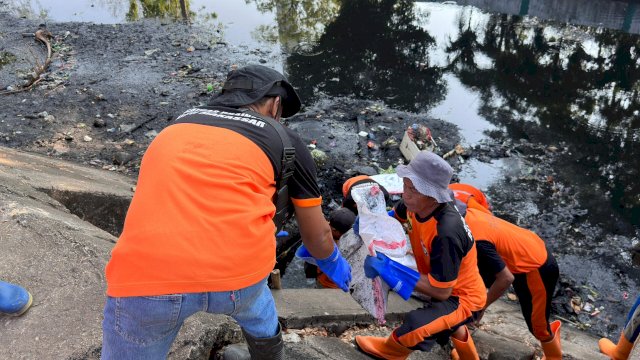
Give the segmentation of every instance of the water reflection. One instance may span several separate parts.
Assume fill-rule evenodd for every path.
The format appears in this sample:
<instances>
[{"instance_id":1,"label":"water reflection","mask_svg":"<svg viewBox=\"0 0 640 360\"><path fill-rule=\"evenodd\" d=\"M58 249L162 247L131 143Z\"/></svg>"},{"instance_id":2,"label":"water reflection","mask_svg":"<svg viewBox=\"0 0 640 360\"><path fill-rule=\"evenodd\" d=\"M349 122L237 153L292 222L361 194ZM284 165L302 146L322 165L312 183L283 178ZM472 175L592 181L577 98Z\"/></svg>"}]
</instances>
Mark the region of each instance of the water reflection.
<instances>
[{"instance_id":1,"label":"water reflection","mask_svg":"<svg viewBox=\"0 0 640 360\"><path fill-rule=\"evenodd\" d=\"M340 12L333 22L326 25L325 31L311 51L315 55L301 54L293 54L287 57L286 67L292 80L301 87L301 93L307 99L312 98L317 91L336 96L355 96L366 99L383 100L389 105L397 108L414 111L432 106L444 98L445 86L442 80L442 69L429 65L429 50L436 42L428 32L416 25L418 20L413 8L413 2L404 0L397 1L389 0L374 1L364 0L343 1Z\"/></svg>"},{"instance_id":2,"label":"water reflection","mask_svg":"<svg viewBox=\"0 0 640 360\"><path fill-rule=\"evenodd\" d=\"M482 114L490 121L505 127L512 137L555 144L565 141L572 149L572 159L565 159L569 171L565 172L567 182L583 185L586 200L598 201L600 193L609 198L610 206L637 225L640 214L640 184L635 181L640 166L638 155L638 135L640 103L638 99L638 81L640 77L637 49L640 44L638 36L606 30L596 31L591 28L566 30L561 27L545 26L527 23L519 16L491 14L485 26L477 30L467 27L461 27L457 38L452 39L447 49L453 56L449 67L466 86L471 86L481 91ZM494 67L482 69L475 66L474 56L478 52L494 60ZM596 44L591 48L585 47L588 43Z\"/></svg>"},{"instance_id":3,"label":"water reflection","mask_svg":"<svg viewBox=\"0 0 640 360\"><path fill-rule=\"evenodd\" d=\"M268 26L263 26L257 29L258 38L271 42L279 42L285 52L295 51L300 44L311 43L315 42L324 31L324 25L333 21L337 15L340 8L341 0L245 0L249 2L253 1L256 4L258 11L276 13L275 24Z\"/></svg>"},{"instance_id":4,"label":"water reflection","mask_svg":"<svg viewBox=\"0 0 640 360\"><path fill-rule=\"evenodd\" d=\"M490 12L533 17L541 19L559 21L580 25L600 27L622 30L626 32L640 33L640 14L637 3L633 1L587 0L466 0L455 0L459 6L471 5ZM437 2L443 2L443 0L431 0Z\"/></svg>"},{"instance_id":5,"label":"water reflection","mask_svg":"<svg viewBox=\"0 0 640 360\"><path fill-rule=\"evenodd\" d=\"M163 18L167 17L175 19L182 19L187 20L191 17L189 7L189 0L129 0L129 10L126 15L126 20L133 21L143 18L159 17Z\"/></svg>"}]
</instances>

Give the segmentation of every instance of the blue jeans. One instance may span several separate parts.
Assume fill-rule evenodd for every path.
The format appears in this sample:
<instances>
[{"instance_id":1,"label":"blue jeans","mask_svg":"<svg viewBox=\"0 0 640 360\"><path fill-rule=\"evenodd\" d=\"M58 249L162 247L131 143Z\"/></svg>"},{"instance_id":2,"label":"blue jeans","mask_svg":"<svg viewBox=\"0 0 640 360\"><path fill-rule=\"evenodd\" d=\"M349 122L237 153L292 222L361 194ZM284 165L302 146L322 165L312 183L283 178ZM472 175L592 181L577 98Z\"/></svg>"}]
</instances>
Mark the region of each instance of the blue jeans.
<instances>
[{"instance_id":1,"label":"blue jeans","mask_svg":"<svg viewBox=\"0 0 640 360\"><path fill-rule=\"evenodd\" d=\"M183 323L188 317L200 311L231 316L248 333L257 338L273 337L279 330L277 315L274 301L265 279L254 285L235 291L192 293L137 297L107 297L104 310L102 359L162 359L166 358L171 346Z\"/></svg>"}]
</instances>

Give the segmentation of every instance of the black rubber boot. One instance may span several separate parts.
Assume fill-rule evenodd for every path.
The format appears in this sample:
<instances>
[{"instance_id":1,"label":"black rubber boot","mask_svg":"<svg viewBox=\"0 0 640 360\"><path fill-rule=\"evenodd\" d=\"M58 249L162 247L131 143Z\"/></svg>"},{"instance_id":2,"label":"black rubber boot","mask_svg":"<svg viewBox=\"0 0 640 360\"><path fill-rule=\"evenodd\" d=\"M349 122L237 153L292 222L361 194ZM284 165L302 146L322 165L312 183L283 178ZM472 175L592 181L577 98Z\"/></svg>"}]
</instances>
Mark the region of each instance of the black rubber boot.
<instances>
[{"instance_id":1,"label":"black rubber boot","mask_svg":"<svg viewBox=\"0 0 640 360\"><path fill-rule=\"evenodd\" d=\"M248 344L235 344L228 346L223 355L224 360L284 360L284 344L282 338L282 334L280 326L278 332L275 336L268 338L255 338L243 330L244 336Z\"/></svg>"}]
</instances>

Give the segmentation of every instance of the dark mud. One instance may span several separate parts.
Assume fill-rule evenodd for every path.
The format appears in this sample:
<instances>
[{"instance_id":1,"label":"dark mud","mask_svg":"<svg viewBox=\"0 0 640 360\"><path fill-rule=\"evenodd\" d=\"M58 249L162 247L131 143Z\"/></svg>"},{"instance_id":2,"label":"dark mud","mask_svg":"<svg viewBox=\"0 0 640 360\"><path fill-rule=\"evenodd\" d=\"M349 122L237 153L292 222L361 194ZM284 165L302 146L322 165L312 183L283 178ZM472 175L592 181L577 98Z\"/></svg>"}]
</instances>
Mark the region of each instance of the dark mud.
<instances>
[{"instance_id":1,"label":"dark mud","mask_svg":"<svg viewBox=\"0 0 640 360\"><path fill-rule=\"evenodd\" d=\"M102 25L79 23L49 23L46 28L53 34L54 55L51 68L31 91L0 95L0 145L31 151L133 176L137 174L141 157L149 143L175 116L190 107L204 104L219 88L232 64L262 63L271 67L280 62L279 53L221 43L217 33L180 24L146 21L132 24ZM578 199L576 186L566 171L567 154L578 151L563 144L541 145L529 139L520 139L500 131L494 131L460 157L449 158L456 169L471 161L486 163L500 159L509 165L501 179L487 189L497 215L535 231L545 239L561 266L561 280L554 297L554 313L593 333L608 335L617 332L636 295L640 273L633 267L630 249L638 242L638 234L611 215L586 211L585 202L606 201L605 194L594 193L591 199ZM442 156L460 142L459 129L454 125L419 114L397 111L379 103L349 98L322 98L314 104L305 104L301 113L287 121L305 140L327 156L319 161L319 176L326 211L339 206L341 183L353 175L378 173L403 161L398 148L404 129L416 122L430 127L439 147L434 150ZM0 52L5 60L0 68L0 90L17 90L27 79L35 64L43 62L44 47L25 34L34 33L40 24L0 13ZM287 264L293 254L291 250L279 259L280 264ZM581 304L578 313L570 306L572 298Z\"/></svg>"}]
</instances>

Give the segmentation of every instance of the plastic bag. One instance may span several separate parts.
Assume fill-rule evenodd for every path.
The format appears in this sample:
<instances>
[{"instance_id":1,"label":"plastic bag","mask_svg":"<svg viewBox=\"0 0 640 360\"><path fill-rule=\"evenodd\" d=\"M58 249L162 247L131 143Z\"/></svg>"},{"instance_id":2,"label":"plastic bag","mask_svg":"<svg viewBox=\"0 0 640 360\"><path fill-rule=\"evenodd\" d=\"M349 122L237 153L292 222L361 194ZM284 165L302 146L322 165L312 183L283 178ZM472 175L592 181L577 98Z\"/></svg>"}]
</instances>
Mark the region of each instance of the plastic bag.
<instances>
[{"instance_id":1,"label":"plastic bag","mask_svg":"<svg viewBox=\"0 0 640 360\"><path fill-rule=\"evenodd\" d=\"M378 184L372 183L367 183L354 186L351 190L351 194L358 207L359 223L359 234L369 251L370 255L375 256L377 251L379 251L396 261L404 258L407 252L407 237L401 224L394 218L389 216L386 209L386 203L382 192Z\"/></svg>"}]
</instances>

